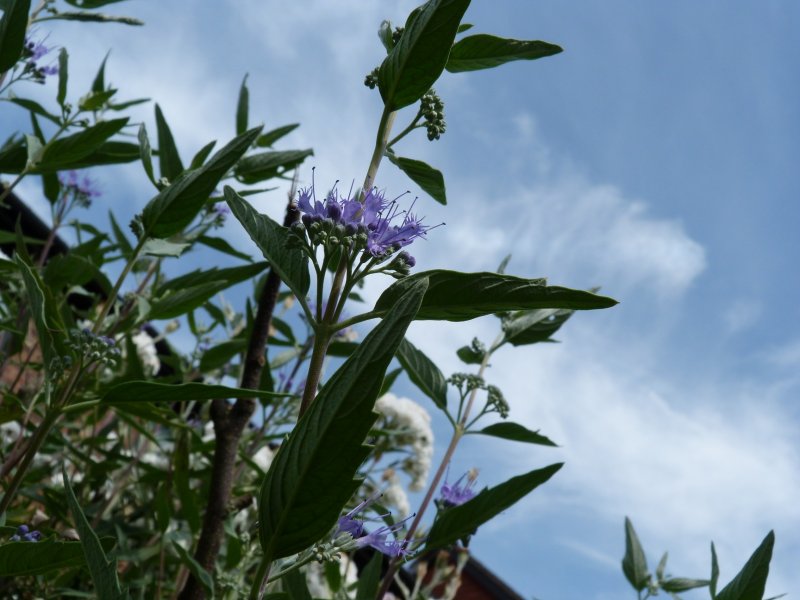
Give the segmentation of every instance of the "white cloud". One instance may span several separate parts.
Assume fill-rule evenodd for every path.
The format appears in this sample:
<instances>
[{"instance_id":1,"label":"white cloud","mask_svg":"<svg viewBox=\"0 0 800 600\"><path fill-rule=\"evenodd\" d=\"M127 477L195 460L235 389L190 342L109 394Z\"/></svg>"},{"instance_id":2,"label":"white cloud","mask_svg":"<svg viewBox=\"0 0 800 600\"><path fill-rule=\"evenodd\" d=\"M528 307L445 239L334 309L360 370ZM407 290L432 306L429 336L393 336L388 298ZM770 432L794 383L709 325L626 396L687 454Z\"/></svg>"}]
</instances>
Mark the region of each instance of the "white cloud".
<instances>
[{"instance_id":1,"label":"white cloud","mask_svg":"<svg viewBox=\"0 0 800 600\"><path fill-rule=\"evenodd\" d=\"M723 314L723 319L727 328L730 333L738 333L748 329L757 323L762 313L762 306L758 301L751 299L746 299L742 298L733 302Z\"/></svg>"}]
</instances>

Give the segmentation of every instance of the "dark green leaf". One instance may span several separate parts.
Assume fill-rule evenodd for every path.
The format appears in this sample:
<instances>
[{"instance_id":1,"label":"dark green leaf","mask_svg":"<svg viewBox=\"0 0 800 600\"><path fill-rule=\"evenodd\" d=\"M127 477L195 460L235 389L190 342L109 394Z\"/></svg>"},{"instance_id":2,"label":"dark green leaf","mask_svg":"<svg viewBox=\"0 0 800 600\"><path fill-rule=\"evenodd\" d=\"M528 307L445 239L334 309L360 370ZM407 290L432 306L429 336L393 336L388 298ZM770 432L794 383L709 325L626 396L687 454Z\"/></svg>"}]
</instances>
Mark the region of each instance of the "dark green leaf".
<instances>
[{"instance_id":1,"label":"dark green leaf","mask_svg":"<svg viewBox=\"0 0 800 600\"><path fill-rule=\"evenodd\" d=\"M108 294L111 290L111 283L98 267L87 258L75 253L51 257L48 262L43 274L44 281L50 289L57 290L67 286L81 286L93 281L101 286L104 292Z\"/></svg>"},{"instance_id":2,"label":"dark green leaf","mask_svg":"<svg viewBox=\"0 0 800 600\"><path fill-rule=\"evenodd\" d=\"M481 364L485 357L485 352L476 351L472 346L464 346L455 351L460 360L466 364Z\"/></svg>"},{"instance_id":3,"label":"dark green leaf","mask_svg":"<svg viewBox=\"0 0 800 600\"><path fill-rule=\"evenodd\" d=\"M646 588L650 577L644 552L638 537L629 518L625 517L625 544L626 548L624 557L622 561L622 566L623 572L629 582L635 590L640 591Z\"/></svg>"},{"instance_id":4,"label":"dark green leaf","mask_svg":"<svg viewBox=\"0 0 800 600\"><path fill-rule=\"evenodd\" d=\"M106 5L117 3L126 0L65 0L66 3L71 5L77 8L89 10L102 7Z\"/></svg>"},{"instance_id":5,"label":"dark green leaf","mask_svg":"<svg viewBox=\"0 0 800 600\"><path fill-rule=\"evenodd\" d=\"M447 404L447 382L441 371L434 362L407 340L404 339L399 346L397 352L397 357L400 363L406 371L411 381L441 409L445 411Z\"/></svg>"},{"instance_id":6,"label":"dark green leaf","mask_svg":"<svg viewBox=\"0 0 800 600\"><path fill-rule=\"evenodd\" d=\"M66 568L81 566L85 564L84 552L79 542L57 540L54 536L35 543L21 541L17 542L6 542L0 545L0 577L15 577L35 575ZM102 538L101 543L106 550L111 550L115 544L114 538Z\"/></svg>"},{"instance_id":7,"label":"dark green leaf","mask_svg":"<svg viewBox=\"0 0 800 600\"><path fill-rule=\"evenodd\" d=\"M202 401L208 400L236 398L266 398L283 397L287 395L257 390L237 388L217 385L197 383L167 384L145 381L130 381L115 386L108 390L103 397L103 401L108 403L153 402Z\"/></svg>"},{"instance_id":8,"label":"dark green leaf","mask_svg":"<svg viewBox=\"0 0 800 600\"><path fill-rule=\"evenodd\" d=\"M434 522L427 539L426 550L446 547L461 539L471 535L477 528L514 504L553 476L564 464L558 463L513 478L493 488L485 488L476 496L463 504L441 511Z\"/></svg>"},{"instance_id":9,"label":"dark green leaf","mask_svg":"<svg viewBox=\"0 0 800 600\"><path fill-rule=\"evenodd\" d=\"M207 372L219 368L228 363L236 356L245 350L247 346L246 340L242 339L233 339L217 345L204 352L199 365L201 372Z\"/></svg>"},{"instance_id":10,"label":"dark green leaf","mask_svg":"<svg viewBox=\"0 0 800 600\"><path fill-rule=\"evenodd\" d=\"M378 395L379 397L387 393L391 390L392 386L399 375L403 370L402 368L397 368L389 372L385 375L384 380L382 384L381 389Z\"/></svg>"},{"instance_id":11,"label":"dark green leaf","mask_svg":"<svg viewBox=\"0 0 800 600\"><path fill-rule=\"evenodd\" d=\"M453 45L445 68L450 72L461 72L492 68L516 60L533 60L557 54L563 51L559 46L541 41L525 41L502 38L486 34L478 34L463 38Z\"/></svg>"},{"instance_id":12,"label":"dark green leaf","mask_svg":"<svg viewBox=\"0 0 800 600\"><path fill-rule=\"evenodd\" d=\"M472 28L474 26L471 24L465 23L461 23L463 24L460 24L457 30L458 34L462 33Z\"/></svg>"},{"instance_id":13,"label":"dark green leaf","mask_svg":"<svg viewBox=\"0 0 800 600\"><path fill-rule=\"evenodd\" d=\"M313 149L303 150L275 151L263 152L242 158L236 165L235 173L239 180L246 184L251 184L278 176L294 168L300 164L309 156L313 155Z\"/></svg>"},{"instance_id":14,"label":"dark green leaf","mask_svg":"<svg viewBox=\"0 0 800 600\"><path fill-rule=\"evenodd\" d=\"M100 93L104 91L106 87L105 82L105 68L110 52L109 50L104 57L93 81L91 88L91 92Z\"/></svg>"},{"instance_id":15,"label":"dark green leaf","mask_svg":"<svg viewBox=\"0 0 800 600\"><path fill-rule=\"evenodd\" d=\"M359 575L358 587L357 587L355 600L372 600L376 597L380 580L383 558L382 553L376 551L366 566Z\"/></svg>"},{"instance_id":16,"label":"dark green leaf","mask_svg":"<svg viewBox=\"0 0 800 600\"><path fill-rule=\"evenodd\" d=\"M697 588L708 586L710 582L707 580L703 580L677 577L664 580L661 584L661 588L665 591L673 593L686 591ZM758 600L761 600L760 596Z\"/></svg>"},{"instance_id":17,"label":"dark green leaf","mask_svg":"<svg viewBox=\"0 0 800 600\"><path fill-rule=\"evenodd\" d=\"M471 0L431 0L411 14L406 23L404 32L399 41L381 64L378 77L378 87L387 110L394 111L414 103L428 91L443 71L462 17Z\"/></svg>"},{"instance_id":18,"label":"dark green leaf","mask_svg":"<svg viewBox=\"0 0 800 600\"><path fill-rule=\"evenodd\" d=\"M437 320L464 321L496 312L545 308L561 308L577 310L598 309L614 306L617 302L610 298L583 291L554 286L547 286L545 279L527 279L487 272L466 273L444 270L433 270L414 274L398 281L385 290L376 303L374 310L379 314L384 314L401 294L419 278L429 278L430 284L422 306L416 318L420 320Z\"/></svg>"},{"instance_id":19,"label":"dark green leaf","mask_svg":"<svg viewBox=\"0 0 800 600\"><path fill-rule=\"evenodd\" d=\"M259 136L256 141L256 145L260 147L272 147L274 143L296 129L299 125L298 123L294 123L279 127L272 130Z\"/></svg>"},{"instance_id":20,"label":"dark green leaf","mask_svg":"<svg viewBox=\"0 0 800 600\"><path fill-rule=\"evenodd\" d=\"M250 204L235 192L232 188L225 186L223 191L225 198L233 213L262 252L264 256L286 285L299 297L305 297L310 287L310 277L308 267L308 257L298 248L287 248L287 242L290 231L265 215L257 213Z\"/></svg>"},{"instance_id":21,"label":"dark green leaf","mask_svg":"<svg viewBox=\"0 0 800 600\"><path fill-rule=\"evenodd\" d=\"M170 319L178 317L201 306L216 294L231 286L227 281L214 281L177 290L151 303L151 308L148 318L154 320Z\"/></svg>"},{"instance_id":22,"label":"dark green leaf","mask_svg":"<svg viewBox=\"0 0 800 600\"><path fill-rule=\"evenodd\" d=\"M12 68L20 57L24 47L25 36L28 24L28 16L30 9L30 0L9 0L0 19L0 73L4 73Z\"/></svg>"},{"instance_id":23,"label":"dark green leaf","mask_svg":"<svg viewBox=\"0 0 800 600\"><path fill-rule=\"evenodd\" d=\"M548 438L534 431L529 430L522 425L512 422L500 422L488 426L478 432L484 434L509 440L529 443L548 446L557 447L557 445Z\"/></svg>"},{"instance_id":24,"label":"dark green leaf","mask_svg":"<svg viewBox=\"0 0 800 600\"><path fill-rule=\"evenodd\" d=\"M269 264L265 262L220 269L216 267L204 270L195 270L167 281L157 288L157 292L159 296L171 291L180 291L188 287L207 283L218 282L227 283L226 287L255 277L262 273Z\"/></svg>"},{"instance_id":25,"label":"dark green leaf","mask_svg":"<svg viewBox=\"0 0 800 600\"><path fill-rule=\"evenodd\" d=\"M276 455L262 485L259 502L260 540L265 559L273 560L299 552L322 538L336 522L342 508L361 483L353 478L370 450L363 442L377 417L373 407L387 368L419 306L427 284L427 280L420 280L398 300L384 319L371 332L324 386Z\"/></svg>"},{"instance_id":26,"label":"dark green leaf","mask_svg":"<svg viewBox=\"0 0 800 600\"><path fill-rule=\"evenodd\" d=\"M515 346L519 346L549 341L552 335L572 316L574 311L561 309L540 309L513 314L503 322L504 337L503 342L508 342Z\"/></svg>"},{"instance_id":27,"label":"dark green leaf","mask_svg":"<svg viewBox=\"0 0 800 600\"><path fill-rule=\"evenodd\" d=\"M172 544L181 561L191 572L198 580L209 594L211 599L215 598L214 589L214 582L210 574L181 546L173 540Z\"/></svg>"},{"instance_id":28,"label":"dark green leaf","mask_svg":"<svg viewBox=\"0 0 800 600\"><path fill-rule=\"evenodd\" d=\"M43 117L60 126L61 121L59 117L49 112L37 102L29 99L16 97L7 99L12 103L24 108L30 112Z\"/></svg>"},{"instance_id":29,"label":"dark green leaf","mask_svg":"<svg viewBox=\"0 0 800 600\"><path fill-rule=\"evenodd\" d=\"M711 542L711 575L709 589L710 587L710 593L713 600L716 598L716 593L719 576L719 568L717 556L714 544L715 543Z\"/></svg>"},{"instance_id":30,"label":"dark green leaf","mask_svg":"<svg viewBox=\"0 0 800 600\"><path fill-rule=\"evenodd\" d=\"M98 92L91 91L79 100L79 108L84 111L97 111L108 104L108 101L117 93L117 89L110 89Z\"/></svg>"},{"instance_id":31,"label":"dark green leaf","mask_svg":"<svg viewBox=\"0 0 800 600\"><path fill-rule=\"evenodd\" d=\"M113 22L135 26L141 26L145 23L138 19L130 17L110 15L98 13L84 12L60 12L51 16L41 17L34 22L41 22L51 20L61 20L87 22Z\"/></svg>"},{"instance_id":32,"label":"dark green leaf","mask_svg":"<svg viewBox=\"0 0 800 600\"><path fill-rule=\"evenodd\" d=\"M68 74L68 54L66 49L62 47L59 52L58 83L57 101L59 105L64 106L67 92Z\"/></svg>"},{"instance_id":33,"label":"dark green leaf","mask_svg":"<svg viewBox=\"0 0 800 600\"><path fill-rule=\"evenodd\" d=\"M138 133L139 149L139 155L144 169L150 181L155 184L156 182L153 169L152 160L152 151L144 122L139 127Z\"/></svg>"},{"instance_id":34,"label":"dark green leaf","mask_svg":"<svg viewBox=\"0 0 800 600\"><path fill-rule=\"evenodd\" d=\"M665 571L668 558L668 554L669 553L665 552L658 564L656 570L656 581L661 582L664 578Z\"/></svg>"},{"instance_id":35,"label":"dark green leaf","mask_svg":"<svg viewBox=\"0 0 800 600\"><path fill-rule=\"evenodd\" d=\"M248 75L245 75L241 84L238 99L236 115L236 131L237 135L244 133L246 131L248 122L249 100L249 91L246 85Z\"/></svg>"},{"instance_id":36,"label":"dark green leaf","mask_svg":"<svg viewBox=\"0 0 800 600\"><path fill-rule=\"evenodd\" d=\"M196 169L202 166L212 151L216 144L216 139L215 141L210 142L201 148L196 154L193 158L190 165L189 169Z\"/></svg>"},{"instance_id":37,"label":"dark green leaf","mask_svg":"<svg viewBox=\"0 0 800 600\"><path fill-rule=\"evenodd\" d=\"M252 263L252 257L249 255L234 249L225 239L211 236L200 236L197 241L200 243L219 251Z\"/></svg>"},{"instance_id":38,"label":"dark green leaf","mask_svg":"<svg viewBox=\"0 0 800 600\"><path fill-rule=\"evenodd\" d=\"M123 597L118 580L115 561L109 561L102 546L100 541L83 512L73 491L67 474L65 465L62 465L62 476L68 505L78 532L88 568L98 597L112 600Z\"/></svg>"},{"instance_id":39,"label":"dark green leaf","mask_svg":"<svg viewBox=\"0 0 800 600\"><path fill-rule=\"evenodd\" d=\"M160 175L172 183L184 170L183 164L181 160L171 131L158 104L155 104L155 117L157 129L158 151Z\"/></svg>"},{"instance_id":40,"label":"dark green leaf","mask_svg":"<svg viewBox=\"0 0 800 600\"><path fill-rule=\"evenodd\" d=\"M145 243L141 251L143 255L147 255L161 257L179 257L192 244L172 242L158 238L150 238Z\"/></svg>"},{"instance_id":41,"label":"dark green leaf","mask_svg":"<svg viewBox=\"0 0 800 600\"><path fill-rule=\"evenodd\" d=\"M250 146L254 138L258 135L260 128L255 128L234 139L212 156L210 160L197 170L183 173L170 185L149 202L143 212L143 224L148 235L155 237L168 238L179 232L195 218L210 196L221 179Z\"/></svg>"},{"instance_id":42,"label":"dark green leaf","mask_svg":"<svg viewBox=\"0 0 800 600\"><path fill-rule=\"evenodd\" d=\"M327 355L338 357L348 357L357 349L359 345L357 342L353 342L341 340L335 340L329 345Z\"/></svg>"},{"instance_id":43,"label":"dark green leaf","mask_svg":"<svg viewBox=\"0 0 800 600\"><path fill-rule=\"evenodd\" d=\"M445 184L442 173L424 162L410 158L398 157L393 154L386 154L390 161L397 166L424 191L441 204L446 205L447 201L446 199Z\"/></svg>"},{"instance_id":44,"label":"dark green leaf","mask_svg":"<svg viewBox=\"0 0 800 600\"><path fill-rule=\"evenodd\" d=\"M305 573L298 570L295 570L288 573L282 578L283 584L290 597L293 600L312 600L312 597L307 585Z\"/></svg>"},{"instance_id":45,"label":"dark green leaf","mask_svg":"<svg viewBox=\"0 0 800 600\"><path fill-rule=\"evenodd\" d=\"M75 167L79 165L81 160L100 150L104 142L123 128L128 123L128 118L121 118L106 121L102 121L79 132L66 137L55 140L47 147L38 166L38 170L61 170Z\"/></svg>"},{"instance_id":46,"label":"dark green leaf","mask_svg":"<svg viewBox=\"0 0 800 600\"><path fill-rule=\"evenodd\" d=\"M41 175L43 187L43 193L52 206L58 199L60 191L60 183L56 174L54 173L46 173Z\"/></svg>"},{"instance_id":47,"label":"dark green leaf","mask_svg":"<svg viewBox=\"0 0 800 600\"><path fill-rule=\"evenodd\" d=\"M770 531L734 579L717 594L716 600L762 600L764 593L775 539L774 532Z\"/></svg>"}]
</instances>

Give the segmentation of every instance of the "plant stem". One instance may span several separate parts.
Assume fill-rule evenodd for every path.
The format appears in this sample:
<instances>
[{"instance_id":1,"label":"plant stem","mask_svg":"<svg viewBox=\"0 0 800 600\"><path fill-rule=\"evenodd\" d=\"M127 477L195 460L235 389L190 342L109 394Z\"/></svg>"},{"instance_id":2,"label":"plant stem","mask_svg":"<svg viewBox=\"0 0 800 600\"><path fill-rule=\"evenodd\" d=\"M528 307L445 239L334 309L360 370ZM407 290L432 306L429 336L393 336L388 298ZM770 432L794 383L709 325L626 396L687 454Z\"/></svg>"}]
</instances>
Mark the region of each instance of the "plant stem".
<instances>
[{"instance_id":1,"label":"plant stem","mask_svg":"<svg viewBox=\"0 0 800 600\"><path fill-rule=\"evenodd\" d=\"M271 557L265 555L260 563L251 587L250 600L261 600L266 586L267 580L271 566Z\"/></svg>"},{"instance_id":2,"label":"plant stem","mask_svg":"<svg viewBox=\"0 0 800 600\"><path fill-rule=\"evenodd\" d=\"M91 332L96 335L103 329L103 323L113 305L116 301L118 294L125 279L130 272L147 239L144 235L139 240L130 258L123 269L108 296L108 300L102 307L100 313L96 319Z\"/></svg>"}]
</instances>

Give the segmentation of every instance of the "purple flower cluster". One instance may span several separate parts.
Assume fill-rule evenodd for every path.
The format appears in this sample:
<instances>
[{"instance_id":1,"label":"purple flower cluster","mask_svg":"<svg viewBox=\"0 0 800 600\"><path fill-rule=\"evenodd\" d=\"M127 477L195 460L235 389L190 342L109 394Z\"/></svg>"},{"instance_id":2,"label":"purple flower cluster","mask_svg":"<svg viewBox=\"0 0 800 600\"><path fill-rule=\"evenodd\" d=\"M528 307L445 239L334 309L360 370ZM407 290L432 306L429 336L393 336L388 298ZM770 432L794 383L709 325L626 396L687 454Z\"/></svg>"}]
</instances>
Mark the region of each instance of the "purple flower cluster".
<instances>
[{"instance_id":1,"label":"purple flower cluster","mask_svg":"<svg viewBox=\"0 0 800 600\"><path fill-rule=\"evenodd\" d=\"M62 196L65 202L71 199L78 205L87 208L91 205L91 200L102 195L102 193L96 186L95 182L86 174L80 177L77 171L71 170L63 174L59 174L58 178L62 189Z\"/></svg>"},{"instance_id":2,"label":"purple flower cluster","mask_svg":"<svg viewBox=\"0 0 800 600\"><path fill-rule=\"evenodd\" d=\"M388 201L382 192L374 188L365 192L362 202L352 195L341 197L335 187L323 201L316 200L313 186L299 191L298 206L302 214L303 224L310 229L314 223L326 223L343 227L345 235L365 234L366 238L365 250L374 257L382 257L410 244L416 239L425 236L430 227L423 225L422 220L409 211L400 212L396 200ZM408 255L411 267L415 260Z\"/></svg>"},{"instance_id":3,"label":"purple flower cluster","mask_svg":"<svg viewBox=\"0 0 800 600\"><path fill-rule=\"evenodd\" d=\"M355 516L366 509L377 500L380 494L376 494L362 502L349 512L338 519L338 525L336 534L347 533L352 537L358 548L369 546L388 556L394 557L407 555L408 552L400 541L389 537L402 527L407 519L390 526L383 526L371 532L367 532L364 524L366 520Z\"/></svg>"},{"instance_id":4,"label":"purple flower cluster","mask_svg":"<svg viewBox=\"0 0 800 600\"><path fill-rule=\"evenodd\" d=\"M51 76L58 73L58 65L41 66L36 63L53 49L45 46L43 41L36 42L26 37L24 48L24 55L27 59L25 67L26 72L33 74L33 78L39 82L43 82L46 76Z\"/></svg>"},{"instance_id":5,"label":"purple flower cluster","mask_svg":"<svg viewBox=\"0 0 800 600\"><path fill-rule=\"evenodd\" d=\"M42 534L37 530L32 530L26 525L21 525L17 528L17 532L12 536L11 535L10 541L14 541L37 542L42 538Z\"/></svg>"},{"instance_id":6,"label":"purple flower cluster","mask_svg":"<svg viewBox=\"0 0 800 600\"><path fill-rule=\"evenodd\" d=\"M475 495L473 488L477 480L477 471L471 470L461 476L457 481L452 484L445 482L440 490L441 496L441 501L446 507L458 506L473 498ZM462 481L467 478L466 483L462 485Z\"/></svg>"}]
</instances>

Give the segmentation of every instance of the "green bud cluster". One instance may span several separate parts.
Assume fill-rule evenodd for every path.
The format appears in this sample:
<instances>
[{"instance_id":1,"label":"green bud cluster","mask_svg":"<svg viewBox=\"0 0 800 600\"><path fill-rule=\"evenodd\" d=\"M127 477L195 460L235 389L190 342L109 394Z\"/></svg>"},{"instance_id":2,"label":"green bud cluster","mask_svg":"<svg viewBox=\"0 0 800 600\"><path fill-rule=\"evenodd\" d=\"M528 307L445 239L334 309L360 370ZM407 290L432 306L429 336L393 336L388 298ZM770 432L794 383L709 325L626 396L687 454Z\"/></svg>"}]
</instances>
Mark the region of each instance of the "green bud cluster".
<instances>
[{"instance_id":1,"label":"green bud cluster","mask_svg":"<svg viewBox=\"0 0 800 600\"><path fill-rule=\"evenodd\" d=\"M378 78L379 68L377 67L370 72L370 73L365 76L364 85L374 90L378 83Z\"/></svg>"},{"instance_id":2,"label":"green bud cluster","mask_svg":"<svg viewBox=\"0 0 800 600\"><path fill-rule=\"evenodd\" d=\"M439 139L446 129L446 124L444 118L444 103L432 87L421 99L421 103L420 112L425 120L427 132L427 136L430 141Z\"/></svg>"},{"instance_id":3,"label":"green bud cluster","mask_svg":"<svg viewBox=\"0 0 800 600\"><path fill-rule=\"evenodd\" d=\"M51 359L48 369L49 378L51 382L56 382L63 377L65 373L71 369L74 363L72 356L68 355L56 356Z\"/></svg>"},{"instance_id":4,"label":"green bud cluster","mask_svg":"<svg viewBox=\"0 0 800 600\"><path fill-rule=\"evenodd\" d=\"M404 27L397 26L392 33L392 43L393 47L397 45L401 38L404 32Z\"/></svg>"},{"instance_id":5,"label":"green bud cluster","mask_svg":"<svg viewBox=\"0 0 800 600\"><path fill-rule=\"evenodd\" d=\"M504 419L508 417L509 411L509 406L500 389L493 385L489 385L486 387L487 393L487 412L494 411L498 413Z\"/></svg>"},{"instance_id":6,"label":"green bud cluster","mask_svg":"<svg viewBox=\"0 0 800 600\"><path fill-rule=\"evenodd\" d=\"M483 378L477 375L462 373L454 373L448 380L449 383L457 387L463 399L471 392L478 389L486 390L487 394L487 400L481 414L485 414L491 412L496 412L504 419L508 417L509 411L509 405L500 389L493 385L487 384Z\"/></svg>"},{"instance_id":7,"label":"green bud cluster","mask_svg":"<svg viewBox=\"0 0 800 600\"><path fill-rule=\"evenodd\" d=\"M485 389L485 382L483 378L477 375L465 373L454 373L448 380L448 382L458 388L463 397L474 389Z\"/></svg>"},{"instance_id":8,"label":"green bud cluster","mask_svg":"<svg viewBox=\"0 0 800 600\"><path fill-rule=\"evenodd\" d=\"M84 359L85 363L98 362L108 366L115 366L118 362L121 354L119 348L117 348L113 339L103 336L97 336L87 329L79 330L75 329L70 331L69 340L66 345L79 356Z\"/></svg>"}]
</instances>

